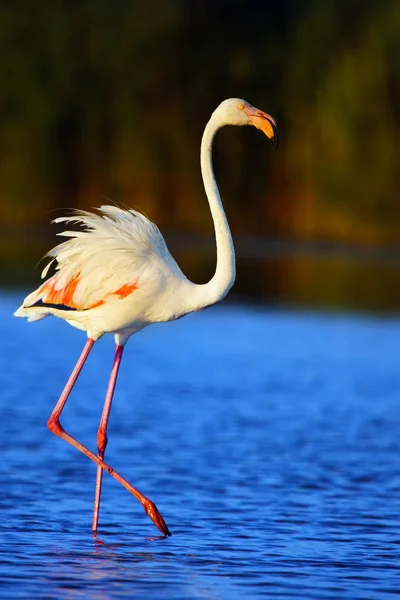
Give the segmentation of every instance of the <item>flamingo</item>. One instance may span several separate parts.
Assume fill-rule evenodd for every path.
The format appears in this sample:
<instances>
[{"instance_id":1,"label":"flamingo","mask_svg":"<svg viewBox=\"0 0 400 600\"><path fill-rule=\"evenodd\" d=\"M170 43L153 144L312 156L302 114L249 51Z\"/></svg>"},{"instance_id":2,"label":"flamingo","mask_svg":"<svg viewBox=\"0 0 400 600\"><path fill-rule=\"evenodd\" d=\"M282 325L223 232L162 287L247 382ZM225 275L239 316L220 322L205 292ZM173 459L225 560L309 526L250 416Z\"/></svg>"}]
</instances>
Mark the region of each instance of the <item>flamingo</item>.
<instances>
[{"instance_id":1,"label":"flamingo","mask_svg":"<svg viewBox=\"0 0 400 600\"><path fill-rule=\"evenodd\" d=\"M277 146L278 138L276 123L271 116L241 99L231 98L222 102L213 113L205 128L201 143L201 169L204 186L214 224L217 250L217 262L215 274L207 284L197 285L187 279L168 250L163 237L156 225L139 212L132 209L123 210L115 206L102 206L94 212L77 211L68 216L56 218L53 222L79 225L82 229L73 231L65 230L57 235L69 238L49 251L46 255L50 260L40 276L45 280L51 266L55 267L54 274L27 297L13 315L35 321L53 315L88 333L86 343L48 421L49 430L69 443L97 464L97 472L92 527L93 532L97 532L103 471L107 472L126 488L142 505L145 511L165 537L171 534L156 505L105 462L104 457L107 444L107 428L115 386L125 344L132 335L150 324L175 320L189 313L203 309L223 299L233 285L235 278L235 254L231 234L214 175L212 161L212 147L216 132L225 125L252 125L259 129ZM106 333L113 334L116 346L115 354L97 436L97 455L64 430L60 423L60 417L76 381L95 342Z\"/></svg>"}]
</instances>

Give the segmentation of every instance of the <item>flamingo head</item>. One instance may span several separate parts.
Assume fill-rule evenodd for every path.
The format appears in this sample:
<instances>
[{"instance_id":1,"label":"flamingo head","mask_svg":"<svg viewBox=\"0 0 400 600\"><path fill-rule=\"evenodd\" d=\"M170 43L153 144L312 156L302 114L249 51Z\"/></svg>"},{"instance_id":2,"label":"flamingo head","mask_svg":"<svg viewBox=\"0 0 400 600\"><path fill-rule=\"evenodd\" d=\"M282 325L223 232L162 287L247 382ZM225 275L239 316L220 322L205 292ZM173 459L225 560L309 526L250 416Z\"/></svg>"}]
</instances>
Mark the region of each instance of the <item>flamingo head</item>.
<instances>
[{"instance_id":1,"label":"flamingo head","mask_svg":"<svg viewBox=\"0 0 400 600\"><path fill-rule=\"evenodd\" d=\"M251 125L262 131L272 142L276 148L278 145L278 132L276 123L273 117L266 113L256 108L244 100L236 98L231 98L222 102L216 110L214 114L226 125Z\"/></svg>"}]
</instances>

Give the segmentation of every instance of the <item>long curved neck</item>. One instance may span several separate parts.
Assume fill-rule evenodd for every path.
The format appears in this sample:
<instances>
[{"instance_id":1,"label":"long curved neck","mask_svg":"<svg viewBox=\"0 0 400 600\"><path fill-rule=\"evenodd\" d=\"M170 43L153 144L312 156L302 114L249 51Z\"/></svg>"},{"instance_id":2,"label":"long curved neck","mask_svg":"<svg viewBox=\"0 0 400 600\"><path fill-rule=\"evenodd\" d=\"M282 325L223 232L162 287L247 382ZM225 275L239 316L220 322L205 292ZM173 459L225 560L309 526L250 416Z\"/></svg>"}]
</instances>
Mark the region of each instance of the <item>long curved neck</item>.
<instances>
[{"instance_id":1,"label":"long curved neck","mask_svg":"<svg viewBox=\"0 0 400 600\"><path fill-rule=\"evenodd\" d=\"M235 262L235 253L231 234L215 178L212 163L212 148L215 135L219 128L224 125L216 117L214 112L204 131L201 144L201 169L205 190L208 200L214 224L216 241L217 257L217 262L215 274L207 284L196 286L198 299L199 307L208 306L222 299L228 292L234 283L236 271Z\"/></svg>"}]
</instances>

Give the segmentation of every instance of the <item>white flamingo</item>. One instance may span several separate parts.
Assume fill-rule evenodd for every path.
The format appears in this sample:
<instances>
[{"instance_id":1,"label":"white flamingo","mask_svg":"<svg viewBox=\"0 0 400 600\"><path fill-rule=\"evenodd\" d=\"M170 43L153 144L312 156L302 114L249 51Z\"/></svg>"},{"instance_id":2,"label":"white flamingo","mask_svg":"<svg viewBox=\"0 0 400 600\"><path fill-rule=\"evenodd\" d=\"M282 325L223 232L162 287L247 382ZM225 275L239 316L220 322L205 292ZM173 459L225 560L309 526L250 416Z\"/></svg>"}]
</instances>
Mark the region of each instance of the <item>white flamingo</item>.
<instances>
[{"instance_id":1,"label":"white flamingo","mask_svg":"<svg viewBox=\"0 0 400 600\"><path fill-rule=\"evenodd\" d=\"M169 529L155 505L115 471L103 460L107 442L107 426L116 381L124 346L131 335L153 323L170 321L209 306L223 299L234 283L235 275L235 255L231 234L221 201L212 166L212 146L216 132L224 125L252 125L261 130L277 146L277 128L273 118L241 99L232 98L222 102L214 112L206 126L201 143L201 168L204 185L214 223L217 249L217 264L215 274L207 284L197 285L187 279L171 255L157 226L135 210L122 210L113 206L102 206L97 213L78 211L71 216L56 218L54 223L73 223L83 226L80 231L65 231L59 234L69 239L51 250L47 256L51 258L41 275L45 279L51 265L55 263L55 273L37 289L26 297L22 305L14 314L32 321L39 320L49 315L54 315L87 332L86 344L48 421L48 427L55 434L71 444L98 464L92 530L97 531L103 470L108 472L137 498L160 531L165 535L170 535ZM116 351L97 437L98 452L97 456L64 430L60 423L60 417L67 400L94 343L107 332L114 335Z\"/></svg>"}]
</instances>

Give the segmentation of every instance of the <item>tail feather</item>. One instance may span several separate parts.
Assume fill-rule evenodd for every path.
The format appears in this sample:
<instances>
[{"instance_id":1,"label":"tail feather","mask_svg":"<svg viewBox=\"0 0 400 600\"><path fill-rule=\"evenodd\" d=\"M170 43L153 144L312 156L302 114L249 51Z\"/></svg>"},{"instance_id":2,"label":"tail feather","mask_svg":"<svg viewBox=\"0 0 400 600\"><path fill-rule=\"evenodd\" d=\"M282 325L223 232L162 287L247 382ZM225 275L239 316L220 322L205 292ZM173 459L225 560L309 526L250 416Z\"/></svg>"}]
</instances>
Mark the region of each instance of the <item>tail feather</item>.
<instances>
[{"instance_id":1,"label":"tail feather","mask_svg":"<svg viewBox=\"0 0 400 600\"><path fill-rule=\"evenodd\" d=\"M27 318L28 322L32 322L40 320L46 317L51 314L49 311L43 308L25 307L22 305L14 312L13 316L23 318Z\"/></svg>"}]
</instances>

